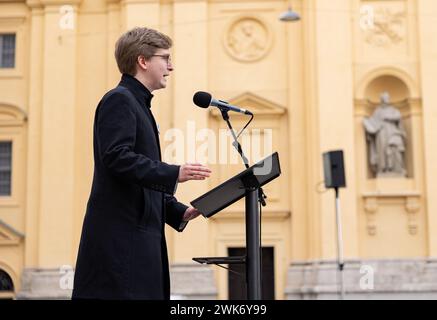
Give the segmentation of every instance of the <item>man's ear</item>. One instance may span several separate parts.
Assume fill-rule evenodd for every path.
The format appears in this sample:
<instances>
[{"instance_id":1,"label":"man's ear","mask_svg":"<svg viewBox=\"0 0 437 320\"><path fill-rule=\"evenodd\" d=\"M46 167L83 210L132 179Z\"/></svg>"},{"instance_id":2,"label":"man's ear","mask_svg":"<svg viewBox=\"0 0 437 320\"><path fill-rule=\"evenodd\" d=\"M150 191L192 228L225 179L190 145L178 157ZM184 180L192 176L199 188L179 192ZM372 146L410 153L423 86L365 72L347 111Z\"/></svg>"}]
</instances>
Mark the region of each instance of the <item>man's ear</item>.
<instances>
[{"instance_id":1,"label":"man's ear","mask_svg":"<svg viewBox=\"0 0 437 320\"><path fill-rule=\"evenodd\" d=\"M140 68L144 70L146 70L148 67L148 62L146 58L142 55L141 55L137 57L137 63L139 67Z\"/></svg>"}]
</instances>

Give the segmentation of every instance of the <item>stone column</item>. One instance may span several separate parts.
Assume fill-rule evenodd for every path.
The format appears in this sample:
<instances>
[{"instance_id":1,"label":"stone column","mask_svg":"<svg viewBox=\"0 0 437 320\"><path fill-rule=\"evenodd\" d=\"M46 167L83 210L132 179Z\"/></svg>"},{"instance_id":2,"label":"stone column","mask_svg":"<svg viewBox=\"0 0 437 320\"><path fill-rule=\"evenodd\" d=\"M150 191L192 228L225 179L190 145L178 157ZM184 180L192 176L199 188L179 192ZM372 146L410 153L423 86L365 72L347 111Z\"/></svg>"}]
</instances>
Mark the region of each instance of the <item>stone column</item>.
<instances>
[{"instance_id":1,"label":"stone column","mask_svg":"<svg viewBox=\"0 0 437 320\"><path fill-rule=\"evenodd\" d=\"M184 133L184 158L174 159L179 163L192 160L195 153L190 153L189 149L195 151L195 129L197 130L208 127L208 111L200 110L192 104L193 94L199 90L207 90L208 50L208 6L207 1L189 1L177 2L173 3L173 38L174 42L173 53L173 58L175 70L172 74L174 110L172 117L175 128L181 129ZM208 221L201 217L189 223L183 234L178 234L168 231L169 239L170 259L172 264L172 273L175 281L172 286L172 293L181 294L187 297L208 298L215 298L216 292L213 283L213 273L207 271L209 267L204 267L191 261L192 257L208 255L208 241L210 237L208 233ZM178 200L187 204L197 196L208 190L208 181L194 181L179 185L177 194ZM178 286L181 282L176 280L187 277L188 270L192 279L196 273L204 275L192 283L188 291L184 286ZM193 233L197 241L193 243ZM185 267L184 263L188 263L189 267ZM200 287L198 281L202 281Z\"/></svg>"},{"instance_id":2,"label":"stone column","mask_svg":"<svg viewBox=\"0 0 437 320\"><path fill-rule=\"evenodd\" d=\"M175 126L184 132L185 139L184 143L185 159L176 159L180 164L192 159L194 155L187 150L195 146L195 136L188 127L195 124L196 129L207 128L208 113L195 107L192 102L193 94L201 88L207 88L207 58L208 54L207 29L207 1L194 1L192 2L175 2L173 15L174 25L174 62L175 70L173 74L174 89L173 93L175 104L173 119ZM190 222L186 232L198 234L198 241L194 247L188 237L184 237L184 234L176 235L173 244L174 251L173 256L175 261L179 262L193 256L207 252L207 221L201 218ZM194 199L193 186L195 182L196 195L207 189L207 184L197 181L178 185L178 199L186 203Z\"/></svg>"},{"instance_id":3,"label":"stone column","mask_svg":"<svg viewBox=\"0 0 437 320\"><path fill-rule=\"evenodd\" d=\"M356 189L354 163L354 121L352 104L353 98L353 77L351 8L352 4L348 1L336 0L328 2L321 0L315 0L314 41L316 51L313 57L314 71L315 100L309 120L316 129L315 140L309 144L318 146L312 155L315 159L312 163L313 177L317 180L310 180L309 186L314 194L314 188L323 178L322 153L333 149L343 149L345 154L345 168L347 188L340 190L340 195L343 226L348 228L343 228L344 250L344 255L357 257L358 253L357 218ZM319 256L314 258L335 258L337 254L335 211L335 192L331 190L321 195L315 195L320 207L311 213L318 217L312 217L320 223L318 230L312 230L320 234L320 247Z\"/></svg>"},{"instance_id":4,"label":"stone column","mask_svg":"<svg viewBox=\"0 0 437 320\"><path fill-rule=\"evenodd\" d=\"M41 124L42 93L43 57L43 15L44 17L43 7L39 1L26 1L31 10L30 23L30 45L29 52L32 52L32 59L29 59L29 95L28 122L27 185L26 211L25 242L25 268L38 266L38 228L40 185L39 186L40 176Z\"/></svg>"},{"instance_id":5,"label":"stone column","mask_svg":"<svg viewBox=\"0 0 437 320\"><path fill-rule=\"evenodd\" d=\"M437 149L435 145L435 137L437 133L436 125L437 121L437 92L435 89L435 76L437 73L437 62L436 58L437 52L437 44L434 40L436 36L432 33L437 27L437 7L435 1L429 0L417 1L418 10L419 42L420 64L420 68L422 92L423 127L424 147L425 185L427 195L425 197L427 211L428 227L428 244L429 256L433 257L437 256L437 234L436 230L437 222L437 198L433 195L437 187Z\"/></svg>"},{"instance_id":6,"label":"stone column","mask_svg":"<svg viewBox=\"0 0 437 320\"><path fill-rule=\"evenodd\" d=\"M25 256L32 267L24 269L22 291L18 294L18 298L64 298L69 296L71 288L67 282L60 286L61 267L65 265L71 266L64 270L64 274L72 267L77 248L73 248L74 194L74 128L76 100L76 91L77 11L80 0L42 0L42 10L34 2L34 16L40 15L43 9L43 17L36 18L32 25L35 38L32 49L36 49L36 54L42 67L35 65L31 67L33 78L40 84L31 84L31 99L41 99L40 114L40 123L30 130L31 138L35 139L39 133L40 151L31 150L40 162L38 169L29 164L31 171L29 198L35 206L30 224L35 223L37 227L37 234L31 234L38 244ZM35 199L31 195L36 189L39 193ZM42 44L40 32L42 32Z\"/></svg>"},{"instance_id":7,"label":"stone column","mask_svg":"<svg viewBox=\"0 0 437 320\"><path fill-rule=\"evenodd\" d=\"M309 253L309 244L302 243L301 239L306 239L309 233L308 224L308 216L307 211L308 205L306 200L308 190L302 187L307 181L306 173L308 169L307 165L309 156L307 153L307 143L303 137L308 136L305 134L306 128L305 122L306 116L305 93L305 72L304 67L309 57L308 51L305 52L303 31L305 26L308 22L308 18L304 10L302 0L299 0L291 2L293 10L299 13L302 19L298 22L288 22L284 23L286 28L288 79L288 104L290 128L288 137L290 152L291 180L290 178L291 187L289 191L291 205L292 219L290 219L292 240L290 246L291 250L292 260L302 260L306 259Z\"/></svg>"},{"instance_id":8,"label":"stone column","mask_svg":"<svg viewBox=\"0 0 437 320\"><path fill-rule=\"evenodd\" d=\"M358 257L357 212L354 164L354 128L352 103L353 99L353 79L351 3L347 1L336 0L328 2L321 0L308 0L302 7L301 14L303 57L296 53L291 68L292 77L298 81L295 68L301 58L303 69L303 85L301 89L304 93L303 101L304 111L293 111L298 118L290 121L301 122L290 126L296 132L302 124L301 135L307 138L296 152L303 161L296 158L297 167L292 180L305 186L302 191L296 191L299 187L293 189L295 200L299 194L304 203L293 201L293 244L293 262L298 259L304 261L315 259L322 261L337 259L337 239L335 205L335 192L331 190L322 194L316 192L323 178L322 153L333 149L343 149L345 154L345 164L348 188L340 190L344 247L343 253L345 257ZM319 283L308 283L305 275L299 274L300 279L294 277L297 266L292 263L288 271L286 296L289 288L297 282L312 291ZM295 28L294 37L299 38L296 25L290 25L291 29ZM299 99L290 98L290 103L298 103ZM296 230L302 228L307 230L308 236L301 230ZM304 218L297 209L303 211ZM301 244L303 238L307 244ZM294 43L294 50L299 45Z\"/></svg>"},{"instance_id":9,"label":"stone column","mask_svg":"<svg viewBox=\"0 0 437 320\"><path fill-rule=\"evenodd\" d=\"M122 32L122 28L120 18L120 9L121 11L119 0L108 0L107 7L107 63L106 67L107 73L107 89L109 90L118 84L121 76L116 63L114 54L115 48L115 44Z\"/></svg>"},{"instance_id":10,"label":"stone column","mask_svg":"<svg viewBox=\"0 0 437 320\"><path fill-rule=\"evenodd\" d=\"M131 29L135 27L147 27L155 29L159 29L159 25L160 1L158 0L141 1L135 0L125 0L121 2L121 22L123 30L127 30Z\"/></svg>"}]
</instances>

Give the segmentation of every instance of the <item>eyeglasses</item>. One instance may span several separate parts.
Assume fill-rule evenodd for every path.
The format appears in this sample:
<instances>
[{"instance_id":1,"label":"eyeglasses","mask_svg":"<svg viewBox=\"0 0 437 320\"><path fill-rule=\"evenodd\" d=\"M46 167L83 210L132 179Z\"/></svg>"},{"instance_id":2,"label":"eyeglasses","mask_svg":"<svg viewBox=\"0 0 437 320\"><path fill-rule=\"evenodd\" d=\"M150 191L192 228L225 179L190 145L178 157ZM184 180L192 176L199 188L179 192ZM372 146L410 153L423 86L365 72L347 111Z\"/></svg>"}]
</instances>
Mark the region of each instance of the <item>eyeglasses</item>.
<instances>
[{"instance_id":1,"label":"eyeglasses","mask_svg":"<svg viewBox=\"0 0 437 320\"><path fill-rule=\"evenodd\" d=\"M157 56L163 58L165 61L166 59L167 65L170 65L172 63L171 58L171 56L169 55L158 55L156 54L151 56Z\"/></svg>"}]
</instances>

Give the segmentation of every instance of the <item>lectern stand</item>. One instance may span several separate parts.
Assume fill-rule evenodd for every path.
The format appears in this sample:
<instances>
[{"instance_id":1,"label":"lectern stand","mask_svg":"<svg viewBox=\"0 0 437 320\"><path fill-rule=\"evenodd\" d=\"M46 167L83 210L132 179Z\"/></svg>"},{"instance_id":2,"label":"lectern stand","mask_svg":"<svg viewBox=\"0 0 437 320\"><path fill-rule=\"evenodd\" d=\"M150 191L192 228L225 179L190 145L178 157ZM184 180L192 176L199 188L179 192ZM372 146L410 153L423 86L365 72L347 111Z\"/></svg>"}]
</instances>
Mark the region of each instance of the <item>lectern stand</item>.
<instances>
[{"instance_id":1,"label":"lectern stand","mask_svg":"<svg viewBox=\"0 0 437 320\"><path fill-rule=\"evenodd\" d=\"M261 300L261 288L260 231L260 225L261 221L258 203L259 188L278 177L281 174L278 153L277 152L252 166L196 199L191 202L191 205L200 211L207 219L245 196L246 245L246 256L238 257L205 257L193 258L194 261L204 264L246 264L247 296L248 300Z\"/></svg>"}]
</instances>

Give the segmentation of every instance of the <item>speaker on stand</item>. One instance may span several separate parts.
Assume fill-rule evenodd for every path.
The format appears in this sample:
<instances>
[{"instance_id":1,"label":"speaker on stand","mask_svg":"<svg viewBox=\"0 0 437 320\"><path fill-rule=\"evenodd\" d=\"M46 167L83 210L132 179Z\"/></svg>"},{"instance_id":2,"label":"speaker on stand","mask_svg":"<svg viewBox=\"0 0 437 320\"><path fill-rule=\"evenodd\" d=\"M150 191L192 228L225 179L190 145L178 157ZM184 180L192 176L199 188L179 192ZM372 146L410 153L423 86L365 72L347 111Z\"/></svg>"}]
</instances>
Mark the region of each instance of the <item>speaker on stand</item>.
<instances>
[{"instance_id":1,"label":"speaker on stand","mask_svg":"<svg viewBox=\"0 0 437 320\"><path fill-rule=\"evenodd\" d=\"M337 256L338 268L340 275L340 297L343 301L345 297L344 278L344 272L343 274L344 266L343 249L342 228L339 195L339 188L345 188L346 186L343 151L341 150L336 150L323 153L324 180L326 189L335 189L335 203L336 213L337 235Z\"/></svg>"}]
</instances>

